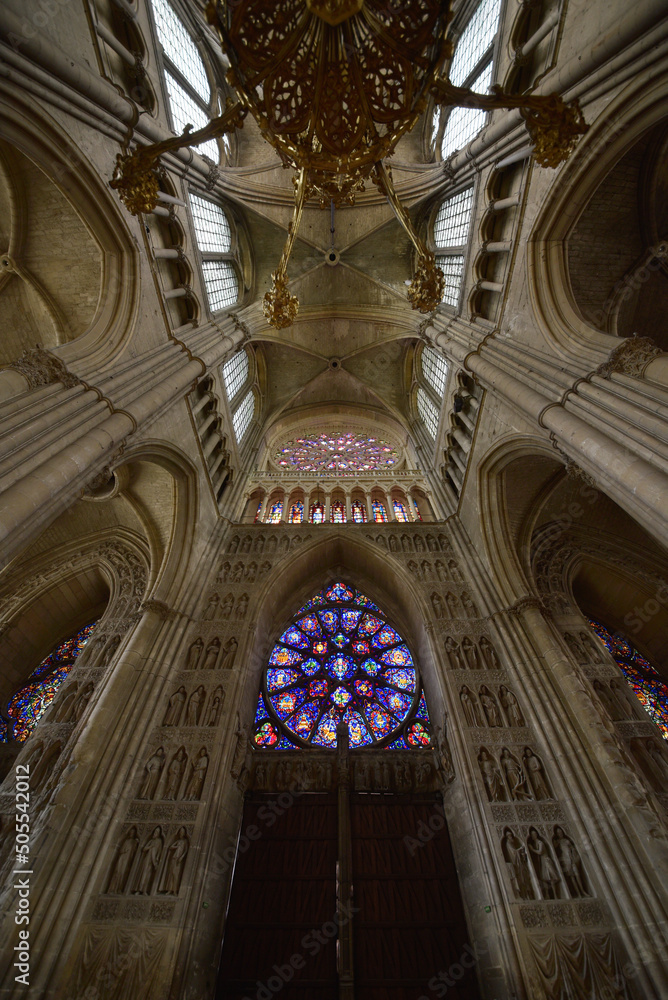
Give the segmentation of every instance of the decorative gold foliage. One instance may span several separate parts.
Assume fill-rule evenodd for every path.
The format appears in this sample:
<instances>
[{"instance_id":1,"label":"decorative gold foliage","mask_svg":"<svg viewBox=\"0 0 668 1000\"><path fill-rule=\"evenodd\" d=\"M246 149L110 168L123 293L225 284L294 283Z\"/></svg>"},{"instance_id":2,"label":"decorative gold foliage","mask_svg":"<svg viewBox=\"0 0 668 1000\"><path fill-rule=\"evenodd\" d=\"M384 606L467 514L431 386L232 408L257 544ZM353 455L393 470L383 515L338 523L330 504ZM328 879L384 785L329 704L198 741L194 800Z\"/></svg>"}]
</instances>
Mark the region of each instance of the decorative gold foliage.
<instances>
[{"instance_id":1,"label":"decorative gold foliage","mask_svg":"<svg viewBox=\"0 0 668 1000\"><path fill-rule=\"evenodd\" d=\"M445 282L445 277L442 270L436 266L434 254L428 251L423 255L418 257L418 261L414 277L407 294L412 307L423 313L430 313L442 302Z\"/></svg>"}]
</instances>

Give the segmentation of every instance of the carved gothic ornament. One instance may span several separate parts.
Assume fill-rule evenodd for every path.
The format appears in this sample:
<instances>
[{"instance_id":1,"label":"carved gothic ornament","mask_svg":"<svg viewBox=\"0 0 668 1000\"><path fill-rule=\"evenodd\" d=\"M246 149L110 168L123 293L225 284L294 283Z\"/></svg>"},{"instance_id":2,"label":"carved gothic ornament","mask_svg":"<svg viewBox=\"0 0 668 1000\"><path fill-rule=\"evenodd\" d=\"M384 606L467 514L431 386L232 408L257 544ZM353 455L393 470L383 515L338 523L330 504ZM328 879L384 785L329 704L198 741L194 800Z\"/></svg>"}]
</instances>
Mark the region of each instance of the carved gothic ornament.
<instances>
[{"instance_id":1,"label":"carved gothic ornament","mask_svg":"<svg viewBox=\"0 0 668 1000\"><path fill-rule=\"evenodd\" d=\"M34 349L24 351L19 359L11 363L8 367L18 371L27 380L29 388L33 389L60 382L68 389L78 385L84 385L81 379L69 371L61 360L37 344Z\"/></svg>"},{"instance_id":2,"label":"carved gothic ornament","mask_svg":"<svg viewBox=\"0 0 668 1000\"><path fill-rule=\"evenodd\" d=\"M664 353L650 338L634 336L625 340L611 352L608 361L598 367L594 373L608 379L614 372L637 378L642 378L645 367L650 361Z\"/></svg>"}]
</instances>

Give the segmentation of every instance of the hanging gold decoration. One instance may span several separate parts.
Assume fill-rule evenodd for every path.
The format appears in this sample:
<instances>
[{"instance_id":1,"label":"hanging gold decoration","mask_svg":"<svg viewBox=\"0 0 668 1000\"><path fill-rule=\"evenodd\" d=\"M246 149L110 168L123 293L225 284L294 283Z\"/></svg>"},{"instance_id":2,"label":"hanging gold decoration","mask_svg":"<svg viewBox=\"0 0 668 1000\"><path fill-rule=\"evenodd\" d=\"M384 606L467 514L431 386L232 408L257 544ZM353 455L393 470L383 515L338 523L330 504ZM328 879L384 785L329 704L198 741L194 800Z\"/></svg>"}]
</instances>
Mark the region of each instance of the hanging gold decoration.
<instances>
[{"instance_id":1,"label":"hanging gold decoration","mask_svg":"<svg viewBox=\"0 0 668 1000\"><path fill-rule=\"evenodd\" d=\"M432 97L437 104L485 109L520 108L534 145L534 156L541 166L555 166L565 159L586 127L577 103L567 106L559 96L509 95L497 87L487 96L450 84L442 69L453 48L446 34L452 15L449 2L426 0L211 0L206 13L230 62L227 80L237 93L238 102L204 128L118 157L113 184L132 213L151 210L157 202L158 188L155 167L160 154L217 137L242 125L244 114L251 112L263 136L274 148L284 164L298 171L295 210L282 257L262 306L269 323L279 328L290 324L296 314L299 302L288 290L287 265L306 197L317 199L322 206L351 204L369 177L383 190L417 250L417 268L408 296L414 308L430 312L441 300L444 278L401 205L383 163L403 136L412 129Z\"/></svg>"}]
</instances>

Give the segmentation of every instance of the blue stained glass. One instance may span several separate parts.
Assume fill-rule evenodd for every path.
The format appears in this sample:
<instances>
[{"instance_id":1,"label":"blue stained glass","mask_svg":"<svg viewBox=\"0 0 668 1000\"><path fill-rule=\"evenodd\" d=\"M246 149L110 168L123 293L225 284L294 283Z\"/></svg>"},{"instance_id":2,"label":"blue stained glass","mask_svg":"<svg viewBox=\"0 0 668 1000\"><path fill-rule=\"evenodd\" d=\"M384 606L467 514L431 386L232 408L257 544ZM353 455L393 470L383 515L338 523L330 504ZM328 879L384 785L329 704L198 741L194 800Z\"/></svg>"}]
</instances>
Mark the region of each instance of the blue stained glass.
<instances>
[{"instance_id":1,"label":"blue stained glass","mask_svg":"<svg viewBox=\"0 0 668 1000\"><path fill-rule=\"evenodd\" d=\"M364 703L364 714L368 724L375 738L380 739L385 738L396 725L387 711L382 708L376 703Z\"/></svg>"},{"instance_id":2,"label":"blue stained glass","mask_svg":"<svg viewBox=\"0 0 668 1000\"><path fill-rule=\"evenodd\" d=\"M322 697L327 695L328 691L328 685L326 681L321 679L319 680L312 681L309 686L309 695L313 697Z\"/></svg>"},{"instance_id":3,"label":"blue stained glass","mask_svg":"<svg viewBox=\"0 0 668 1000\"><path fill-rule=\"evenodd\" d=\"M357 747L369 744L373 742L373 738L361 714L348 708L344 716L344 721L348 724L349 738L350 747Z\"/></svg>"},{"instance_id":4,"label":"blue stained glass","mask_svg":"<svg viewBox=\"0 0 668 1000\"><path fill-rule=\"evenodd\" d=\"M280 637L279 641L292 646L303 649L309 648L310 644L309 640L304 635L298 627L292 626Z\"/></svg>"},{"instance_id":5,"label":"blue stained glass","mask_svg":"<svg viewBox=\"0 0 668 1000\"><path fill-rule=\"evenodd\" d=\"M349 642L349 638L342 633L338 633L337 635L333 636L332 641L340 650Z\"/></svg>"},{"instance_id":6,"label":"blue stained glass","mask_svg":"<svg viewBox=\"0 0 668 1000\"><path fill-rule=\"evenodd\" d=\"M341 654L338 654L328 659L325 664L325 668L329 675L340 681L352 678L355 672L356 664L352 658Z\"/></svg>"},{"instance_id":7,"label":"blue stained glass","mask_svg":"<svg viewBox=\"0 0 668 1000\"><path fill-rule=\"evenodd\" d=\"M297 688L272 696L271 700L272 704L280 718L284 720L290 716L308 697L307 692L300 688Z\"/></svg>"},{"instance_id":8,"label":"blue stained glass","mask_svg":"<svg viewBox=\"0 0 668 1000\"><path fill-rule=\"evenodd\" d=\"M362 669L370 676L374 677L380 672L381 668L379 664L373 660L369 659L364 661L361 665Z\"/></svg>"},{"instance_id":9,"label":"blue stained glass","mask_svg":"<svg viewBox=\"0 0 668 1000\"><path fill-rule=\"evenodd\" d=\"M370 681L362 679L357 679L354 684L355 692L362 697L372 697L374 692L374 686Z\"/></svg>"},{"instance_id":10,"label":"blue stained glass","mask_svg":"<svg viewBox=\"0 0 668 1000\"><path fill-rule=\"evenodd\" d=\"M425 699L424 692L421 696L416 714L420 718L422 718L428 721L429 717Z\"/></svg>"},{"instance_id":11,"label":"blue stained glass","mask_svg":"<svg viewBox=\"0 0 668 1000\"><path fill-rule=\"evenodd\" d=\"M359 606L362 606L378 613L382 613L380 608L376 604L366 597L358 592L356 595L355 603Z\"/></svg>"},{"instance_id":12,"label":"blue stained glass","mask_svg":"<svg viewBox=\"0 0 668 1000\"><path fill-rule=\"evenodd\" d=\"M413 663L411 655L408 649L404 644L393 649L386 651L380 656L381 662L389 666L407 666Z\"/></svg>"},{"instance_id":13,"label":"blue stained glass","mask_svg":"<svg viewBox=\"0 0 668 1000\"><path fill-rule=\"evenodd\" d=\"M272 723L267 719L259 728L255 736L255 743L260 747L265 747L276 746L278 742L278 734Z\"/></svg>"},{"instance_id":14,"label":"blue stained glass","mask_svg":"<svg viewBox=\"0 0 668 1000\"><path fill-rule=\"evenodd\" d=\"M267 717L268 713L266 708L262 694L260 694L256 711L255 718L255 723L257 724Z\"/></svg>"},{"instance_id":15,"label":"blue stained glass","mask_svg":"<svg viewBox=\"0 0 668 1000\"><path fill-rule=\"evenodd\" d=\"M297 710L294 716L289 719L289 728L302 738L307 740L312 730L319 715L319 701L312 700L308 702Z\"/></svg>"},{"instance_id":16,"label":"blue stained glass","mask_svg":"<svg viewBox=\"0 0 668 1000\"><path fill-rule=\"evenodd\" d=\"M319 640L313 644L312 650L315 655L320 656L324 655L327 651L328 646L326 640Z\"/></svg>"},{"instance_id":17,"label":"blue stained glass","mask_svg":"<svg viewBox=\"0 0 668 1000\"><path fill-rule=\"evenodd\" d=\"M358 640L352 644L352 648L354 653L359 656L368 656L370 652L369 642L365 641L360 641Z\"/></svg>"},{"instance_id":18,"label":"blue stained glass","mask_svg":"<svg viewBox=\"0 0 668 1000\"><path fill-rule=\"evenodd\" d=\"M336 705L340 707L344 707L349 704L352 699L352 696L346 688L342 687L338 687L334 691L331 696Z\"/></svg>"},{"instance_id":19,"label":"blue stained glass","mask_svg":"<svg viewBox=\"0 0 668 1000\"><path fill-rule=\"evenodd\" d=\"M320 664L316 659L310 658L301 665L301 671L309 677L314 676L320 669Z\"/></svg>"},{"instance_id":20,"label":"blue stained glass","mask_svg":"<svg viewBox=\"0 0 668 1000\"><path fill-rule=\"evenodd\" d=\"M275 749L284 750L292 750L299 749L299 747L295 747L295 744L291 743L286 736L282 736L279 740L279 742L274 745Z\"/></svg>"},{"instance_id":21,"label":"blue stained glass","mask_svg":"<svg viewBox=\"0 0 668 1000\"><path fill-rule=\"evenodd\" d=\"M338 722L338 713L333 709L329 709L322 717L312 741L313 744L330 748L334 748L337 744L336 729Z\"/></svg>"},{"instance_id":22,"label":"blue stained glass","mask_svg":"<svg viewBox=\"0 0 668 1000\"><path fill-rule=\"evenodd\" d=\"M404 690L414 692L415 690L415 672L413 668L391 668L383 671L382 678L391 684Z\"/></svg>"},{"instance_id":23,"label":"blue stained glass","mask_svg":"<svg viewBox=\"0 0 668 1000\"><path fill-rule=\"evenodd\" d=\"M354 598L354 594L352 590L344 584L340 582L336 583L326 590L324 596L326 600L337 602L351 602Z\"/></svg>"},{"instance_id":24,"label":"blue stained glass","mask_svg":"<svg viewBox=\"0 0 668 1000\"><path fill-rule=\"evenodd\" d=\"M362 612L357 610L343 610L341 613L341 625L343 630L348 633L355 629L359 622Z\"/></svg>"},{"instance_id":25,"label":"blue stained glass","mask_svg":"<svg viewBox=\"0 0 668 1000\"><path fill-rule=\"evenodd\" d=\"M300 675L296 670L283 668L276 668L267 670L267 691L272 692L285 687L298 679Z\"/></svg>"},{"instance_id":26,"label":"blue stained glass","mask_svg":"<svg viewBox=\"0 0 668 1000\"><path fill-rule=\"evenodd\" d=\"M395 630L388 626L385 626L372 638L372 645L377 648L381 648L401 642L401 637Z\"/></svg>"},{"instance_id":27,"label":"blue stained glass","mask_svg":"<svg viewBox=\"0 0 668 1000\"><path fill-rule=\"evenodd\" d=\"M359 632L370 636L375 634L383 625L382 621L366 613L362 618L359 627Z\"/></svg>"},{"instance_id":28,"label":"blue stained glass","mask_svg":"<svg viewBox=\"0 0 668 1000\"><path fill-rule=\"evenodd\" d=\"M387 708L401 721L405 718L412 704L412 699L406 695L388 688L377 687L376 691L376 695L379 701Z\"/></svg>"},{"instance_id":29,"label":"blue stained glass","mask_svg":"<svg viewBox=\"0 0 668 1000\"><path fill-rule=\"evenodd\" d=\"M409 745L406 741L405 737L403 735L391 742L388 746L389 749L409 749Z\"/></svg>"},{"instance_id":30,"label":"blue stained glass","mask_svg":"<svg viewBox=\"0 0 668 1000\"><path fill-rule=\"evenodd\" d=\"M429 733L425 726L420 722L416 721L409 726L406 732L406 737L409 745L415 747L428 746L431 742Z\"/></svg>"},{"instance_id":31,"label":"blue stained glass","mask_svg":"<svg viewBox=\"0 0 668 1000\"><path fill-rule=\"evenodd\" d=\"M295 651L284 647L276 646L273 651L269 662L273 666L289 666L299 664L302 660L302 656Z\"/></svg>"},{"instance_id":32,"label":"blue stained glass","mask_svg":"<svg viewBox=\"0 0 668 1000\"><path fill-rule=\"evenodd\" d=\"M299 628L313 638L314 637L322 637L322 631L315 615L310 615L303 618L298 622Z\"/></svg>"},{"instance_id":33,"label":"blue stained glass","mask_svg":"<svg viewBox=\"0 0 668 1000\"><path fill-rule=\"evenodd\" d=\"M326 610L318 613L318 617L322 624L329 633L335 632L338 627L339 617L338 612L333 610Z\"/></svg>"}]
</instances>

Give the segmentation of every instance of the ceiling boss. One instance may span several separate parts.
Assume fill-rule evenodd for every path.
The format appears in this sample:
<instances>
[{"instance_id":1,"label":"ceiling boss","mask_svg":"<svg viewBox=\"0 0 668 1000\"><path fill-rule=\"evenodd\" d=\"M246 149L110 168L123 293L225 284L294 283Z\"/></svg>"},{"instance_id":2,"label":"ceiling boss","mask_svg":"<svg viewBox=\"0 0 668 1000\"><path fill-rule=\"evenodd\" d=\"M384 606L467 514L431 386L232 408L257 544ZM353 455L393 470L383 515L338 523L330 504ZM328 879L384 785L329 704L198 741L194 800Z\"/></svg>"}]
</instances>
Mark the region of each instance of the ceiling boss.
<instances>
[{"instance_id":1,"label":"ceiling boss","mask_svg":"<svg viewBox=\"0 0 668 1000\"><path fill-rule=\"evenodd\" d=\"M486 109L519 108L532 139L534 157L540 165L554 167L565 159L587 127L576 101L567 106L558 95L506 94L497 86L487 96L451 84L444 68L453 52L447 29L452 16L449 0L266 0L216 0L206 11L231 65L226 77L239 99L201 129L119 155L112 184L132 214L153 210L158 194L156 167L160 154L241 129L246 113L251 112L264 136L285 164L295 170L295 207L284 250L263 303L265 317L274 328L290 326L298 310L298 299L289 292L287 266L306 199L316 198L322 206L351 204L369 178L386 196L417 251L416 271L407 295L414 309L430 313L442 300L444 277L396 194L386 161L402 136L412 129L432 97L436 104Z\"/></svg>"}]
</instances>

